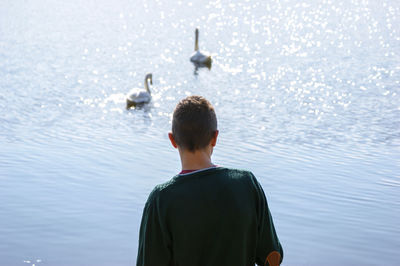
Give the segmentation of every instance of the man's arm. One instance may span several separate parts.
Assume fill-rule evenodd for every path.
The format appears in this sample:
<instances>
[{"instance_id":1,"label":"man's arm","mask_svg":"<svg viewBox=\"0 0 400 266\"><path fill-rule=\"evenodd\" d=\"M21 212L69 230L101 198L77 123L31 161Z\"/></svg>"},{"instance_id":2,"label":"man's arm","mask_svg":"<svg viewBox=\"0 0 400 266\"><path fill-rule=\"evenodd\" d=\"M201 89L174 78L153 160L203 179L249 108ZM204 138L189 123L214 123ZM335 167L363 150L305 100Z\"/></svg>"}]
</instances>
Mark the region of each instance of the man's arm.
<instances>
[{"instance_id":1,"label":"man's arm","mask_svg":"<svg viewBox=\"0 0 400 266\"><path fill-rule=\"evenodd\" d=\"M266 265L275 266L280 264L283 258L283 250L277 235L272 218L264 192L261 186L253 175L253 182L255 186L256 190L257 199L258 225L258 231L259 229L256 256L256 261L257 265L262 266Z\"/></svg>"},{"instance_id":2,"label":"man's arm","mask_svg":"<svg viewBox=\"0 0 400 266\"><path fill-rule=\"evenodd\" d=\"M147 201L144 209L140 228L139 245L137 259L137 266L159 266L170 265L171 255L169 247L169 242L163 222L159 212L157 192L155 188Z\"/></svg>"}]
</instances>

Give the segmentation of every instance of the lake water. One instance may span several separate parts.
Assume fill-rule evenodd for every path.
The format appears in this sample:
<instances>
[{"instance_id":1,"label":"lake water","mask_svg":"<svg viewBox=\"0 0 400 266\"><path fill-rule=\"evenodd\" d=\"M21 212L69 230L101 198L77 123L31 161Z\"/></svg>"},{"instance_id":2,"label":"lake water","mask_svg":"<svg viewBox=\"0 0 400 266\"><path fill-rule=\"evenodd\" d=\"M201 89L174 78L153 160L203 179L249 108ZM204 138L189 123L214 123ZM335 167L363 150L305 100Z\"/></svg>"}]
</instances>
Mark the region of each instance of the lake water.
<instances>
[{"instance_id":1,"label":"lake water","mask_svg":"<svg viewBox=\"0 0 400 266\"><path fill-rule=\"evenodd\" d=\"M284 265L400 265L400 2L396 0L251 1L247 0L185 1L76 1L17 1L0 2L0 265L135 265L139 226L143 207L149 193L155 185L168 180L180 170L179 156L168 141L172 111L178 101L187 95L198 94L205 96L214 104L219 121L220 135L213 161L222 166L251 169L263 185L285 253ZM144 74L153 73L152 102L141 109L126 110L124 95L133 87L143 87ZM200 29L200 48L211 52L214 59L213 68L195 70L189 59L194 47L194 30L197 25Z\"/></svg>"}]
</instances>

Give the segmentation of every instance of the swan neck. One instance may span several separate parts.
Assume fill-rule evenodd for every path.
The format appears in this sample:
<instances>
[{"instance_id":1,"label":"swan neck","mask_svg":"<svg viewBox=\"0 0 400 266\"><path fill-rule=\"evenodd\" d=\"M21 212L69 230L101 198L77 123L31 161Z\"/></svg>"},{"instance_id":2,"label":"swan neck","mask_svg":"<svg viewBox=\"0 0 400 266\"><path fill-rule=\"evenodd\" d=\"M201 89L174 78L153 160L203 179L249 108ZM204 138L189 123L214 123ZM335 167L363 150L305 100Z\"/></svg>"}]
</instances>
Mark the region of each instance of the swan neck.
<instances>
[{"instance_id":1,"label":"swan neck","mask_svg":"<svg viewBox=\"0 0 400 266\"><path fill-rule=\"evenodd\" d=\"M145 78L144 85L147 92L150 93L149 85L148 82L150 78L151 80L151 77L147 76Z\"/></svg>"},{"instance_id":2,"label":"swan neck","mask_svg":"<svg viewBox=\"0 0 400 266\"><path fill-rule=\"evenodd\" d=\"M195 32L195 51L198 51L199 49L198 41L199 37L199 32L197 29Z\"/></svg>"}]
</instances>

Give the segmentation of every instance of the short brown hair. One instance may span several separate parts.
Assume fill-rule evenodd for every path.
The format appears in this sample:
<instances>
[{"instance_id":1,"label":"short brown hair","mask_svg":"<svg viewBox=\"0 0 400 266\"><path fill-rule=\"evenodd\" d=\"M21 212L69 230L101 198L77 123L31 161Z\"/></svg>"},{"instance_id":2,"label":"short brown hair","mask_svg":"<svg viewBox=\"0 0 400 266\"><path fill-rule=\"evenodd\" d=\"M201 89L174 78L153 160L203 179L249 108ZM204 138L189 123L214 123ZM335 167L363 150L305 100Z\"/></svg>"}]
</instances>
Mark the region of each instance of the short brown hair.
<instances>
[{"instance_id":1,"label":"short brown hair","mask_svg":"<svg viewBox=\"0 0 400 266\"><path fill-rule=\"evenodd\" d=\"M217 130L217 118L213 107L208 100L201 96L188 96L180 101L175 108L172 121L172 133L177 145L192 152L205 147L209 144L214 135Z\"/></svg>"}]
</instances>

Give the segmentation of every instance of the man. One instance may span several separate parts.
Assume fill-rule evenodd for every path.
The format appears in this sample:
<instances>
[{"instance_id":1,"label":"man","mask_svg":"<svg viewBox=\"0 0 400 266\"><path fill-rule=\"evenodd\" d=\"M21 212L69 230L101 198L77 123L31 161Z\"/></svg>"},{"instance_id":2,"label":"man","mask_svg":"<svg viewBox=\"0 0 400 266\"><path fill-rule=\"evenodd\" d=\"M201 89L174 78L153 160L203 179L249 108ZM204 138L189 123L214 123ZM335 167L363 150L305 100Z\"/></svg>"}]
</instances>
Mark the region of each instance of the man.
<instances>
[{"instance_id":1,"label":"man","mask_svg":"<svg viewBox=\"0 0 400 266\"><path fill-rule=\"evenodd\" d=\"M217 141L218 133L216 116L212 105L204 98L200 96L190 96L180 101L173 114L172 131L169 136L172 145L179 150L182 167L182 171L166 183L156 186L150 195L144 208L140 231L137 265L150 266L175 265L186 266L214 266L232 265L236 266L259 265L279 265L283 257L283 250L276 234L272 219L263 190L253 174L249 171L225 168L214 165L211 160L211 156Z\"/></svg>"}]
</instances>

